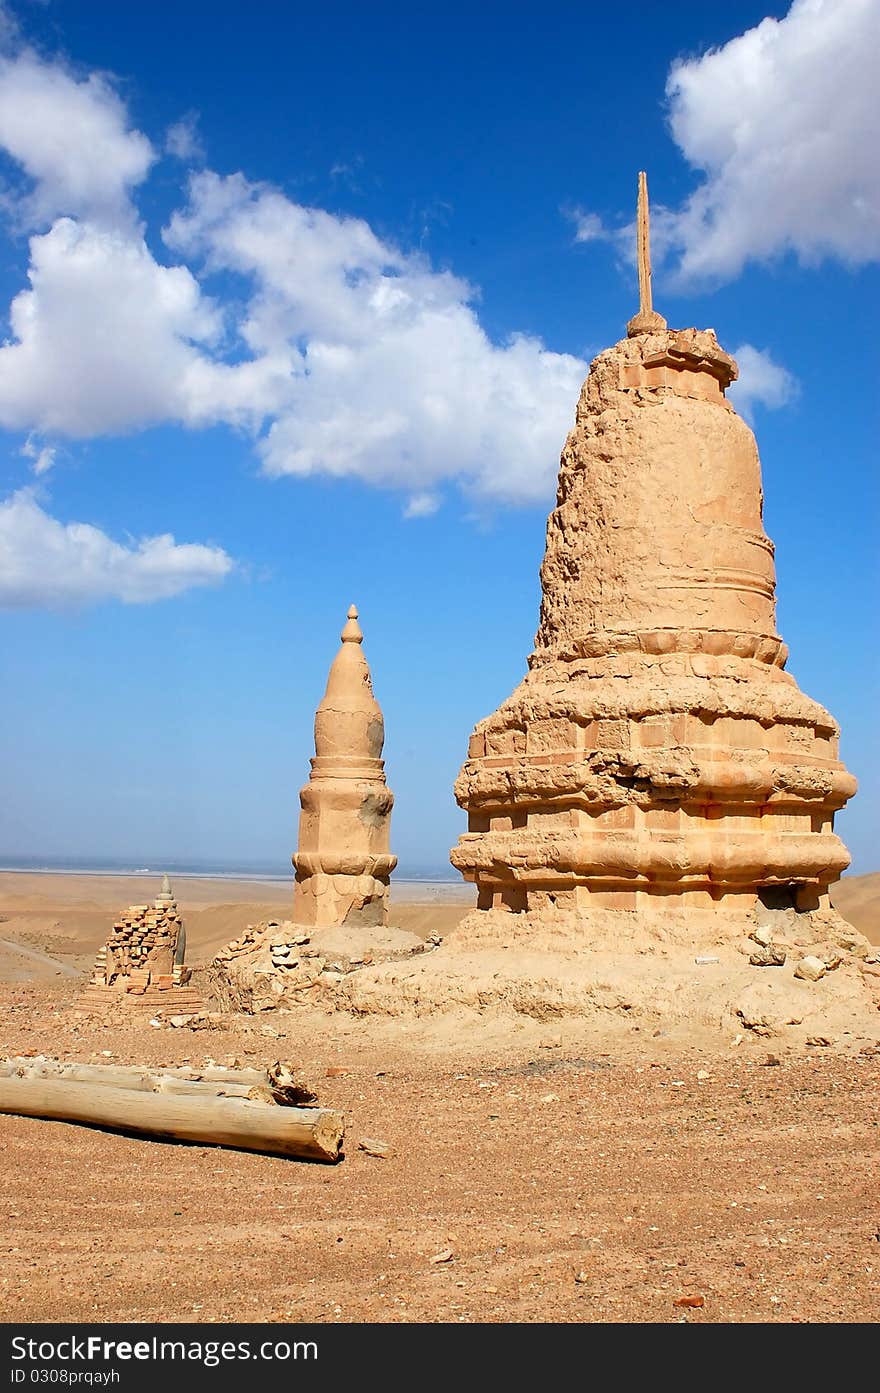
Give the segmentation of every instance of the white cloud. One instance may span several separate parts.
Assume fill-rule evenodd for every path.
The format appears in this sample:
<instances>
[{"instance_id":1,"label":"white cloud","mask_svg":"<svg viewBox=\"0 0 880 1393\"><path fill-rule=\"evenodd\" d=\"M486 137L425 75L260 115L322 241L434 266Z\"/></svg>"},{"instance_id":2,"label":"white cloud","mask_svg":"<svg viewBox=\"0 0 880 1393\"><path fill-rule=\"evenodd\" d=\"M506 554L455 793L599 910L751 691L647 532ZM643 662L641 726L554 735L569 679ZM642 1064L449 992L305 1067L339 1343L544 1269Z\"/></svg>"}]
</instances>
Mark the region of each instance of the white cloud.
<instances>
[{"instance_id":1,"label":"white cloud","mask_svg":"<svg viewBox=\"0 0 880 1393\"><path fill-rule=\"evenodd\" d=\"M615 233L606 228L602 219L597 213L585 211L580 206L562 210L575 226L574 242L583 243L600 240L611 240L615 239Z\"/></svg>"},{"instance_id":2,"label":"white cloud","mask_svg":"<svg viewBox=\"0 0 880 1393\"><path fill-rule=\"evenodd\" d=\"M28 50L12 56L0 56L0 144L31 180L29 191L17 200L16 217L21 224L36 228L60 214L86 217L104 225L129 227L133 222L129 191L143 180L155 156L148 138L129 128L124 105L106 78L95 72L80 82L60 65L45 62Z\"/></svg>"},{"instance_id":3,"label":"white cloud","mask_svg":"<svg viewBox=\"0 0 880 1393\"><path fill-rule=\"evenodd\" d=\"M83 523L63 524L42 510L29 489L22 489L0 503L0 606L12 609L36 607L75 607L111 599L133 604L146 603L175 596L193 587L220 582L233 569L233 560L220 548L197 544L177 544L171 534L148 537L125 547L97 528Z\"/></svg>"},{"instance_id":4,"label":"white cloud","mask_svg":"<svg viewBox=\"0 0 880 1393\"><path fill-rule=\"evenodd\" d=\"M46 234L31 238L30 288L15 296L10 311L13 340L0 348L0 423L8 428L79 437L115 432L189 415L191 374L198 378L202 364L195 344L217 340L222 322L186 267L159 267L140 237L62 218Z\"/></svg>"},{"instance_id":5,"label":"white cloud","mask_svg":"<svg viewBox=\"0 0 880 1393\"><path fill-rule=\"evenodd\" d=\"M798 396L799 386L797 380L787 369L775 362L768 351L756 349L752 344L744 343L733 352L739 368L739 377L726 392L737 409L749 422L753 419L754 407L759 404L769 409L782 407Z\"/></svg>"},{"instance_id":6,"label":"white cloud","mask_svg":"<svg viewBox=\"0 0 880 1393\"><path fill-rule=\"evenodd\" d=\"M409 519L431 516L437 512L440 506L440 500L437 495L429 492L420 492L412 495L407 502L403 511L404 518Z\"/></svg>"},{"instance_id":7,"label":"white cloud","mask_svg":"<svg viewBox=\"0 0 880 1393\"><path fill-rule=\"evenodd\" d=\"M251 185L239 175L224 179L208 172L193 179L189 207L174 217L165 236L171 248L190 257L203 256L208 270L234 271L251 279L255 290L239 329L250 351L288 364L288 379L259 448L266 473L354 475L371 482L428 492L441 479L456 478L477 492L519 501L546 497L556 473L559 442L567 428L586 365L575 357L548 352L538 339L522 335L500 346L490 342L471 306L471 287L450 273L434 271L423 257L406 254L377 238L365 222L299 206L272 189Z\"/></svg>"},{"instance_id":8,"label":"white cloud","mask_svg":"<svg viewBox=\"0 0 880 1393\"><path fill-rule=\"evenodd\" d=\"M198 130L198 115L194 112L190 112L167 129L165 141L166 152L185 163L200 163L204 158L204 150Z\"/></svg>"},{"instance_id":9,"label":"white cloud","mask_svg":"<svg viewBox=\"0 0 880 1393\"><path fill-rule=\"evenodd\" d=\"M57 452L55 448L48 445L41 445L29 436L19 452L22 456L32 461L31 467L34 474L39 477L49 472L54 465Z\"/></svg>"},{"instance_id":10,"label":"white cloud","mask_svg":"<svg viewBox=\"0 0 880 1393\"><path fill-rule=\"evenodd\" d=\"M685 281L734 278L748 260L763 261L791 251L805 264L814 264L829 256L855 266L880 258L880 160L876 157L880 109L876 71L880 40L880 4L875 0L796 0L783 20L770 18L716 50L672 66L667 85L672 134L688 162L706 178L680 211L658 210L652 218L655 258L665 251L676 259L678 274Z\"/></svg>"},{"instance_id":11,"label":"white cloud","mask_svg":"<svg viewBox=\"0 0 880 1393\"><path fill-rule=\"evenodd\" d=\"M569 426L586 364L577 357L549 352L535 336L515 335L500 345L489 340L473 307L474 292L462 279L378 238L366 222L299 205L272 188L205 171L192 178L188 203L171 218L164 240L179 265L162 265L147 245L128 197L153 157L148 141L128 128L127 113L107 81L94 75L81 83L28 53L6 61L0 81L0 141L38 182L27 206L65 213L30 241L29 287L16 296L10 309L11 337L0 349L0 426L60 437L89 437L169 422L194 427L223 423L251 431L266 474L351 476L425 497L450 478L472 493L518 502L544 500L552 493L560 442ZM210 283L226 301L206 295L202 282ZM4 82L8 120L2 119Z\"/></svg>"}]
</instances>

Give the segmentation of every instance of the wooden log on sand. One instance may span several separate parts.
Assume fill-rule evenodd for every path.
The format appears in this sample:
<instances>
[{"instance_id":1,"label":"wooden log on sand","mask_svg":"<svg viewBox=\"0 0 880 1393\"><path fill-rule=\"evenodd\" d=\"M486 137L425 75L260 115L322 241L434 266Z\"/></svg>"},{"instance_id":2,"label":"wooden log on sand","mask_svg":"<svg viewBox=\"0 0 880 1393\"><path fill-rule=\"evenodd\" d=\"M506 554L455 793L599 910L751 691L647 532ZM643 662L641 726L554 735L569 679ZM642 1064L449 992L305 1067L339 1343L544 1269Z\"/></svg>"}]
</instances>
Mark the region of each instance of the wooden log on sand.
<instances>
[{"instance_id":1,"label":"wooden log on sand","mask_svg":"<svg viewBox=\"0 0 880 1393\"><path fill-rule=\"evenodd\" d=\"M265 1075L259 1076L262 1083L237 1082L215 1082L181 1078L169 1073L144 1069L72 1063L60 1063L50 1060L25 1060L21 1061L0 1061L0 1078L51 1079L73 1083L93 1084L136 1092L157 1092L210 1097L230 1097L272 1103L274 1099Z\"/></svg>"},{"instance_id":2,"label":"wooden log on sand","mask_svg":"<svg viewBox=\"0 0 880 1393\"><path fill-rule=\"evenodd\" d=\"M333 1162L338 1161L345 1128L341 1113L318 1108L301 1109L221 1097L173 1096L58 1078L0 1077L0 1113L95 1125L146 1136L278 1154L284 1156Z\"/></svg>"},{"instance_id":3,"label":"wooden log on sand","mask_svg":"<svg viewBox=\"0 0 880 1393\"><path fill-rule=\"evenodd\" d=\"M164 1068L158 1067L87 1064L26 1056L0 1060L0 1077L60 1078L75 1082L92 1083L144 1092L165 1092L236 1097L295 1106L307 1106L316 1102L316 1096L305 1084L297 1083L291 1067L277 1062L267 1070L208 1067L201 1069L186 1067Z\"/></svg>"}]
</instances>

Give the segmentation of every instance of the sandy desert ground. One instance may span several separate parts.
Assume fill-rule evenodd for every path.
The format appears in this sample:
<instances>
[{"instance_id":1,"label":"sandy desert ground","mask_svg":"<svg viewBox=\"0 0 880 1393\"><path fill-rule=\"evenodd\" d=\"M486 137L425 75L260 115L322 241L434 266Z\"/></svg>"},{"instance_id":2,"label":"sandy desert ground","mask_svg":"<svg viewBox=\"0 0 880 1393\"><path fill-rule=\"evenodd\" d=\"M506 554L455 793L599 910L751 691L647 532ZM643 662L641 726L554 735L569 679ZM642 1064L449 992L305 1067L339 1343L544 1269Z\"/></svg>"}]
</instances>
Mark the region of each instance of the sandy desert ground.
<instances>
[{"instance_id":1,"label":"sandy desert ground","mask_svg":"<svg viewBox=\"0 0 880 1393\"><path fill-rule=\"evenodd\" d=\"M880 1315L880 1215L877 1208L880 1048L849 1058L818 1049L780 1054L767 1039L722 1040L581 1020L554 1024L490 1014L420 1019L362 1020L308 1009L232 1018L215 1030L154 1028L144 1013L120 1008L103 1020L80 1009L84 976L116 910L155 893L155 880L0 873L0 1055L39 1052L67 1059L116 1062L265 1064L293 1059L325 1103L347 1114L346 1157L332 1168L200 1146L170 1145L54 1122L0 1116L0 1319L44 1321L293 1320L339 1321L874 1322ZM246 923L288 912L289 890L259 883L182 880L175 886L186 917L191 962L208 956ZM468 899L409 893L395 905L395 921L422 934L447 932L468 907ZM880 942L880 874L842 882L835 903L874 942ZM366 1136L387 1142L389 1157L377 1159L357 1147ZM703 1297L702 1308L675 1306L682 1297Z\"/></svg>"}]
</instances>

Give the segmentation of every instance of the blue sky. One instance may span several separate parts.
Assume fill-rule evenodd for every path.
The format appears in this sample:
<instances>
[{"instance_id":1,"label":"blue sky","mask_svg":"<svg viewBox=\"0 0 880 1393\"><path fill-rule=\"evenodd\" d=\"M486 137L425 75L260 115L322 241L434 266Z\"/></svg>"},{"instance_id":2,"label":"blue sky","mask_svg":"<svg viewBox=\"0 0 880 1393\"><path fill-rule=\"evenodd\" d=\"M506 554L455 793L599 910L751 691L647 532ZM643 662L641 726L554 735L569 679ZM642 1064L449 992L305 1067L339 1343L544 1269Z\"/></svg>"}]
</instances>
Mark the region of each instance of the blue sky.
<instances>
[{"instance_id":1,"label":"blue sky","mask_svg":"<svg viewBox=\"0 0 880 1393\"><path fill-rule=\"evenodd\" d=\"M263 863L283 872L295 843L299 788L307 775L312 721L348 604L357 602L387 732L386 763L396 802L391 838L404 872L440 868L464 823L450 792L471 730L521 679L538 619L538 572L558 460L589 358L621 336L637 302L630 236L638 168L648 169L654 214L655 303L673 326L713 326L743 369L736 402L756 428L764 469L765 525L777 548L779 622L798 682L842 723L842 753L863 787L838 823L859 871L876 870L880 772L876 733L878 568L877 397L870 357L878 303L880 176L876 156L878 0L801 0L793 6L446 4L438 14L405 4L299 6L182 0L176 5L0 1L0 622L4 772L0 856Z\"/></svg>"}]
</instances>

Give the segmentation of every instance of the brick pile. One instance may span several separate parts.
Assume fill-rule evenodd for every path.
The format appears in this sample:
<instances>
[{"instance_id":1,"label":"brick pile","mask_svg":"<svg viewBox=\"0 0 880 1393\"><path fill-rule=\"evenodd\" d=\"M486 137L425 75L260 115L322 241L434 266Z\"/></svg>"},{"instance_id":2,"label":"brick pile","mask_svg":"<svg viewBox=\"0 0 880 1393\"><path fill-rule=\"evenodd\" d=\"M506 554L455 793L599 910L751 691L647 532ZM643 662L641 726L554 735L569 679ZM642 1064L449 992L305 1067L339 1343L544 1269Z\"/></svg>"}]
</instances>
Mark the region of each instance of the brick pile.
<instances>
[{"instance_id":1,"label":"brick pile","mask_svg":"<svg viewBox=\"0 0 880 1393\"><path fill-rule=\"evenodd\" d=\"M271 920L247 926L239 936L220 950L206 969L206 980L214 997L226 1011L258 1012L283 1007L332 1002L336 989L346 976L374 963L406 959L437 947L441 939L435 934L426 942L411 933L384 925L354 927L306 928L294 921Z\"/></svg>"},{"instance_id":2,"label":"brick pile","mask_svg":"<svg viewBox=\"0 0 880 1393\"><path fill-rule=\"evenodd\" d=\"M114 924L107 942L97 956L92 981L96 985L112 986L136 994L142 994L151 985L160 991L183 985L189 976L189 970L174 961L182 923L176 905L132 905Z\"/></svg>"},{"instance_id":3,"label":"brick pile","mask_svg":"<svg viewBox=\"0 0 880 1393\"><path fill-rule=\"evenodd\" d=\"M290 921L270 921L247 926L239 937L220 950L208 969L208 979L215 995L226 1009L256 1012L306 1000L330 980L339 980L335 974L325 973L325 960L316 949L309 947L309 936Z\"/></svg>"},{"instance_id":4,"label":"brick pile","mask_svg":"<svg viewBox=\"0 0 880 1393\"><path fill-rule=\"evenodd\" d=\"M95 1003L112 993L124 998L147 998L146 1004L165 1007L171 1012L185 1007L197 1011L204 1005L188 985L191 970L183 964L183 948L186 930L166 877L154 903L130 906L114 923L107 941L96 955L87 995Z\"/></svg>"}]
</instances>

